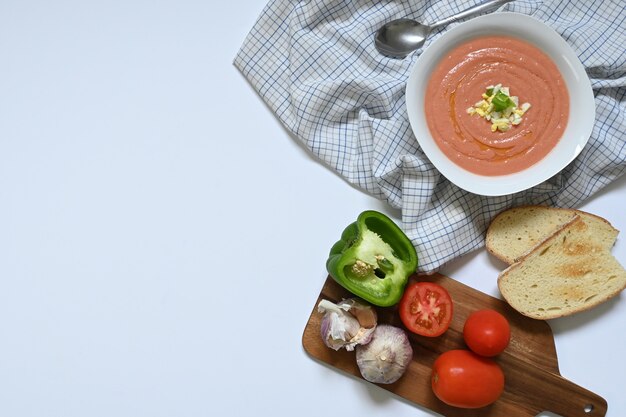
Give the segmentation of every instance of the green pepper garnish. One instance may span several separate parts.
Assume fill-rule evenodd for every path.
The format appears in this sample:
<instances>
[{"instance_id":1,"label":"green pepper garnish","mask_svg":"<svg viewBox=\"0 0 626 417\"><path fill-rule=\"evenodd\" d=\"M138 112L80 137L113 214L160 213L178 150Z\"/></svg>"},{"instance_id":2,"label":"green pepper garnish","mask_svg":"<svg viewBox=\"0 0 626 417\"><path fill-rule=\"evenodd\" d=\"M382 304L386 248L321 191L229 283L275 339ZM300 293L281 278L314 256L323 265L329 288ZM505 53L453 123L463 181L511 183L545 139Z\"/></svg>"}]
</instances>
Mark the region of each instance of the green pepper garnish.
<instances>
[{"instance_id":1,"label":"green pepper garnish","mask_svg":"<svg viewBox=\"0 0 626 417\"><path fill-rule=\"evenodd\" d=\"M492 96L493 94L494 88L487 88L486 91L487 96Z\"/></svg>"},{"instance_id":2,"label":"green pepper garnish","mask_svg":"<svg viewBox=\"0 0 626 417\"><path fill-rule=\"evenodd\" d=\"M412 243L402 230L387 216L379 212L370 210L360 214L355 222L349 225L343 232L340 240L334 244L330 251L326 266L331 277L338 283L357 296L377 306L390 306L399 302L409 278L417 269L418 261L416 250Z\"/></svg>"},{"instance_id":3,"label":"green pepper garnish","mask_svg":"<svg viewBox=\"0 0 626 417\"><path fill-rule=\"evenodd\" d=\"M496 111L500 112L510 107L515 106L515 104L510 97L500 90L493 98L492 102L493 106Z\"/></svg>"}]
</instances>

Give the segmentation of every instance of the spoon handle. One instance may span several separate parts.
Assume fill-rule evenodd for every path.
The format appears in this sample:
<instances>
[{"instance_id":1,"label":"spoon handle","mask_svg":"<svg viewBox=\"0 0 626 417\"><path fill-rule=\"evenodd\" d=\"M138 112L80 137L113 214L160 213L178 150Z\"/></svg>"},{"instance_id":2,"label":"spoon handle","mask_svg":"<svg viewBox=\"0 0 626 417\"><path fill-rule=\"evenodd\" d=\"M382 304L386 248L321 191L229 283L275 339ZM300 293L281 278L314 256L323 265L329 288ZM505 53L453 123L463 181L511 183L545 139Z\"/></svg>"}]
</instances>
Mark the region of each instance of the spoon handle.
<instances>
[{"instance_id":1,"label":"spoon handle","mask_svg":"<svg viewBox=\"0 0 626 417\"><path fill-rule=\"evenodd\" d=\"M493 8L496 8L513 0L488 0L467 9L455 15L451 16L433 24L429 25L432 29L449 24L450 23L459 19L479 14Z\"/></svg>"}]
</instances>

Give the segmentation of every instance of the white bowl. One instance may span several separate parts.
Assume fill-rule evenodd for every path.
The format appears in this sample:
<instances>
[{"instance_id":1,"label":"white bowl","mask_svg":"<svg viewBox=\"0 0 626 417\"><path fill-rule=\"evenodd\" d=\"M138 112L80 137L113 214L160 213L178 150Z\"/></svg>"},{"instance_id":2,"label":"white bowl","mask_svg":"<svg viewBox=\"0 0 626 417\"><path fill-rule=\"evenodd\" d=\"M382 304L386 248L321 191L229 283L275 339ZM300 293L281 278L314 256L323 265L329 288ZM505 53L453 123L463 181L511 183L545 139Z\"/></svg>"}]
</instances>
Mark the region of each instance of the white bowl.
<instances>
[{"instance_id":1,"label":"white bowl","mask_svg":"<svg viewBox=\"0 0 626 417\"><path fill-rule=\"evenodd\" d=\"M527 189L546 181L567 166L581 151L587 142L592 131L595 118L595 102L590 82L583 66L574 52L558 33L538 20L526 15L505 12L486 15L472 19L449 30L427 48L416 61L409 76L406 88L406 106L411 127L423 151L436 168L448 179L459 187L472 193L489 196L507 195ZM512 174L493 176L483 176L468 171L455 164L443 153L433 139L427 124L424 106L426 88L432 72L439 62L450 50L472 38L498 34L516 37L532 44L548 55L558 67L565 81L569 93L570 103L570 112L567 125L563 135L554 149L541 160L527 169Z\"/></svg>"}]
</instances>

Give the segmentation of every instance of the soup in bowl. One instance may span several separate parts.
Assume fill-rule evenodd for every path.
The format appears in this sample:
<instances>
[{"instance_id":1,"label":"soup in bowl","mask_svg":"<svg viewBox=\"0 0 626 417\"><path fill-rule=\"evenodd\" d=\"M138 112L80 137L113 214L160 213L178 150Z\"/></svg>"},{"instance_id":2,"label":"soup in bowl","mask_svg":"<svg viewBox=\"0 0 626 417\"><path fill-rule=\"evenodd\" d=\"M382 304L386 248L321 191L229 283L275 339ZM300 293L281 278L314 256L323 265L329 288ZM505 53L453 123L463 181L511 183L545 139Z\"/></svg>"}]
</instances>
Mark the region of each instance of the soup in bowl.
<instances>
[{"instance_id":1,"label":"soup in bowl","mask_svg":"<svg viewBox=\"0 0 626 417\"><path fill-rule=\"evenodd\" d=\"M446 32L423 52L414 65L406 89L407 112L414 133L424 153L442 174L461 188L482 195L504 195L530 188L548 179L560 171L579 154L591 134L595 117L595 104L589 80L577 56L560 36L548 26L529 16L513 13L495 13L470 20Z\"/></svg>"}]
</instances>

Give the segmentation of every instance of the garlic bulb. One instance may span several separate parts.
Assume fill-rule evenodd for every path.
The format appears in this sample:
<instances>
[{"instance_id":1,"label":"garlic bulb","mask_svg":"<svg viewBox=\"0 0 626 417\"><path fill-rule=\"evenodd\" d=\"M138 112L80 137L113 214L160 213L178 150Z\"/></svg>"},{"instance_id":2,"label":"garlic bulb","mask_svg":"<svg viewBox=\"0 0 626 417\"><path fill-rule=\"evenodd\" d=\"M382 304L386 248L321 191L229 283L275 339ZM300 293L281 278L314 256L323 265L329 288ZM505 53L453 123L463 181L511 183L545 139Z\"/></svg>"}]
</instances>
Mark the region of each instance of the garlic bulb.
<instances>
[{"instance_id":1,"label":"garlic bulb","mask_svg":"<svg viewBox=\"0 0 626 417\"><path fill-rule=\"evenodd\" d=\"M325 345L332 349L337 350L344 348L349 351L353 351L356 345L368 343L371 338L377 323L377 316L375 310L370 306L356 299L347 299L335 304L327 300L321 300L318 306L318 311L324 314L321 323L321 335Z\"/></svg>"},{"instance_id":2,"label":"garlic bulb","mask_svg":"<svg viewBox=\"0 0 626 417\"><path fill-rule=\"evenodd\" d=\"M360 345L356 347L356 361L363 378L373 383L388 384L395 382L403 375L411 361L413 356L413 351L407 336L402 329L389 325L381 324L377 326L369 343L365 345Z\"/></svg>"}]
</instances>

